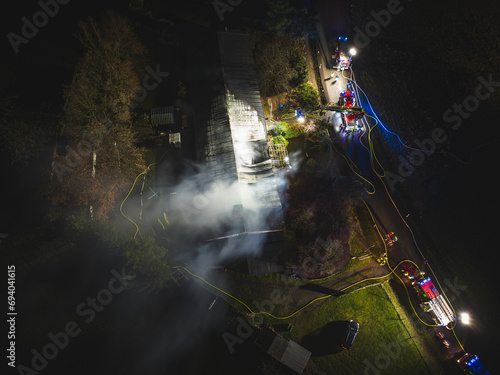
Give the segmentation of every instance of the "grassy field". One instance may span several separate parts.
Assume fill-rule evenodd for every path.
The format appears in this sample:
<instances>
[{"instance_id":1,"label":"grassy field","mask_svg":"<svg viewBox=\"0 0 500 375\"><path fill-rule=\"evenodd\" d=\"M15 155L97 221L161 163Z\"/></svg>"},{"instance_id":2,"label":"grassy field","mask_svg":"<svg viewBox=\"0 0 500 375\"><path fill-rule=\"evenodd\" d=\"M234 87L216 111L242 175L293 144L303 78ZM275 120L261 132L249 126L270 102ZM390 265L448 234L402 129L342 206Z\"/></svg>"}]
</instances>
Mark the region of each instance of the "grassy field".
<instances>
[{"instance_id":1,"label":"grassy field","mask_svg":"<svg viewBox=\"0 0 500 375\"><path fill-rule=\"evenodd\" d=\"M356 221L358 222L361 233L356 233L351 237L350 244L351 256L362 256L370 253L377 257L383 255L385 251L384 245L380 238L380 237L373 227L373 223L366 208L362 205L356 207L355 216L356 214ZM366 251L365 250L370 247L370 250Z\"/></svg>"},{"instance_id":2,"label":"grassy field","mask_svg":"<svg viewBox=\"0 0 500 375\"><path fill-rule=\"evenodd\" d=\"M299 343L312 352L311 362L304 373L345 374L402 374L406 373L417 374L439 373L439 370L431 372L424 361L414 340L412 330L408 330L396 310L383 287L379 285L374 285L340 297L328 299L309 310L307 314L301 314L290 321L294 326L289 338ZM339 344L342 340L343 332L346 322L352 319L360 324L359 332L351 351L340 348Z\"/></svg>"},{"instance_id":3,"label":"grassy field","mask_svg":"<svg viewBox=\"0 0 500 375\"><path fill-rule=\"evenodd\" d=\"M290 323L294 326L291 332L282 335L297 342L313 353L305 374L401 374L405 373L416 374L444 374L436 354L423 333L419 331L405 309L399 302L388 283L366 283L363 287L338 297L332 297L316 302L291 318L281 320L265 317L265 324L271 325L285 323ZM270 291L271 280L263 280L247 283L249 288L232 288L231 292L244 300L252 309L259 310L254 304L256 300L268 306L274 292ZM304 305L304 301L299 302L284 290L284 301L273 306L272 313L277 316L285 316ZM346 324L351 318L360 324L360 331L350 352L340 347ZM241 313L247 315L247 311L235 301L227 301ZM333 285L329 285L332 290L338 289ZM343 282L350 283L349 278Z\"/></svg>"}]
</instances>

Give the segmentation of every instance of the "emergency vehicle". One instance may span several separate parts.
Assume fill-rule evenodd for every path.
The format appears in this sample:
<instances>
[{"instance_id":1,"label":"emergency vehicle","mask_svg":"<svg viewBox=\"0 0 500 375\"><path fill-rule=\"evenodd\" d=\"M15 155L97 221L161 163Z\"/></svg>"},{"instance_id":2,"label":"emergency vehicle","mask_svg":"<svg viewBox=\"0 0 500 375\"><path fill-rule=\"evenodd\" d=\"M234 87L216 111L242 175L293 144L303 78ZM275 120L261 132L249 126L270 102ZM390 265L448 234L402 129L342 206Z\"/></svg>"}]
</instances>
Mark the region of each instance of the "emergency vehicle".
<instances>
[{"instance_id":1,"label":"emergency vehicle","mask_svg":"<svg viewBox=\"0 0 500 375\"><path fill-rule=\"evenodd\" d=\"M352 90L348 91L343 91L340 93L340 97L338 103L339 106L348 107L354 107L356 102L355 97L355 92Z\"/></svg>"},{"instance_id":2,"label":"emergency vehicle","mask_svg":"<svg viewBox=\"0 0 500 375\"><path fill-rule=\"evenodd\" d=\"M338 47L337 47L332 57L334 58L337 71L350 69L349 68L352 62L352 58L346 54Z\"/></svg>"},{"instance_id":3,"label":"emergency vehicle","mask_svg":"<svg viewBox=\"0 0 500 375\"><path fill-rule=\"evenodd\" d=\"M412 282L412 284L417 292L419 297L422 302L420 305L422 309L430 314L437 325L441 326L445 326L456 320L451 308L432 282L431 278L421 278Z\"/></svg>"},{"instance_id":4,"label":"emergency vehicle","mask_svg":"<svg viewBox=\"0 0 500 375\"><path fill-rule=\"evenodd\" d=\"M414 265L408 262L404 262L401 267L401 271L405 277L407 277L411 280L415 279L415 278L423 275L425 274L424 270L419 272L414 266Z\"/></svg>"},{"instance_id":5,"label":"emergency vehicle","mask_svg":"<svg viewBox=\"0 0 500 375\"><path fill-rule=\"evenodd\" d=\"M459 359L457 361L460 366L464 372L470 375L489 375L489 373L484 366L480 361L477 355L472 355L467 353Z\"/></svg>"},{"instance_id":6,"label":"emergency vehicle","mask_svg":"<svg viewBox=\"0 0 500 375\"><path fill-rule=\"evenodd\" d=\"M362 130L362 126L359 120L361 119L364 114L363 112L346 112L342 114L342 120L341 131L349 133L351 132L358 133Z\"/></svg>"}]
</instances>

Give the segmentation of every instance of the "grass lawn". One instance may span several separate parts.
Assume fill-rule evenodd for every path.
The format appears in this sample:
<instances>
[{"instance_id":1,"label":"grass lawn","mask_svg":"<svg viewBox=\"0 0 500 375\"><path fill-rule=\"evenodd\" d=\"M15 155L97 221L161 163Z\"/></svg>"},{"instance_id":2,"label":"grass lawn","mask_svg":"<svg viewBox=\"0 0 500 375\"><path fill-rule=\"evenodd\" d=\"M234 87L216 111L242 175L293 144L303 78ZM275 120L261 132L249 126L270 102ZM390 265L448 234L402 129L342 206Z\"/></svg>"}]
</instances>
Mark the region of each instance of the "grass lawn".
<instances>
[{"instance_id":1,"label":"grass lawn","mask_svg":"<svg viewBox=\"0 0 500 375\"><path fill-rule=\"evenodd\" d=\"M357 235L352 237L350 243L351 255L355 256L359 256L371 253L376 257L381 256L385 251L384 245L377 232L373 228L373 222L370 217L369 214L363 204L356 207L355 215L362 233L357 233ZM371 248L367 251L364 251L368 248Z\"/></svg>"},{"instance_id":2,"label":"grass lawn","mask_svg":"<svg viewBox=\"0 0 500 375\"><path fill-rule=\"evenodd\" d=\"M422 358L418 349L383 288L378 284L340 297L328 299L311 308L307 314L301 314L290 320L294 327L289 337L312 352L311 360L313 364L307 366L319 369L326 374L395 374L399 375L404 373L421 374L431 374ZM351 351L345 350L339 347L345 326L350 319L357 321L361 326Z\"/></svg>"}]
</instances>

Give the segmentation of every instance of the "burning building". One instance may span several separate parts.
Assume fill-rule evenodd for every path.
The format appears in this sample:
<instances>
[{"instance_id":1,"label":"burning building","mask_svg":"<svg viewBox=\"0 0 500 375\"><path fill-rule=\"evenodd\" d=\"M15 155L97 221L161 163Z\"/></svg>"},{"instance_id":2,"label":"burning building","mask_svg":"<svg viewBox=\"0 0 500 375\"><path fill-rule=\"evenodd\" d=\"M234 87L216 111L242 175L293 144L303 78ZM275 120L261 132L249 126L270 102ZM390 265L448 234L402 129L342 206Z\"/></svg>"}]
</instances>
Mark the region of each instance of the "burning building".
<instances>
[{"instance_id":1,"label":"burning building","mask_svg":"<svg viewBox=\"0 0 500 375\"><path fill-rule=\"evenodd\" d=\"M202 53L198 50L198 55L203 57L203 66L198 68L194 81L196 107L194 111L195 145L197 160L207 167L208 173L214 184L229 184L238 183L238 193L228 197L225 201L227 212L234 211L233 207L242 207L234 221L243 223L233 228L233 233L220 234L226 239L228 234L274 233L283 227L283 219L281 203L269 153L267 141L267 129L253 61L249 36L241 33L219 32L214 39L207 34ZM217 237L215 232L212 238Z\"/></svg>"}]
</instances>

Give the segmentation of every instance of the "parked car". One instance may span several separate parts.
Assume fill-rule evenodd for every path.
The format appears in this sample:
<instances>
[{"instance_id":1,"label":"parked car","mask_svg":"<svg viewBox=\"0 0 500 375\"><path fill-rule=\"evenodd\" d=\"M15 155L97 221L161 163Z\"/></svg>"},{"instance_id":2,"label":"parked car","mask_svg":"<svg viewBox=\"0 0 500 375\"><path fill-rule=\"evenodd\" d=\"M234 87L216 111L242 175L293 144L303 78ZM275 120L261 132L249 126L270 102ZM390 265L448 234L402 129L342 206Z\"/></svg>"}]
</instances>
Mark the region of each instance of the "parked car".
<instances>
[{"instance_id":1,"label":"parked car","mask_svg":"<svg viewBox=\"0 0 500 375\"><path fill-rule=\"evenodd\" d=\"M346 334L344 342L341 345L344 349L351 350L352 345L357 334L359 329L359 324L353 320L350 320L346 328Z\"/></svg>"}]
</instances>

